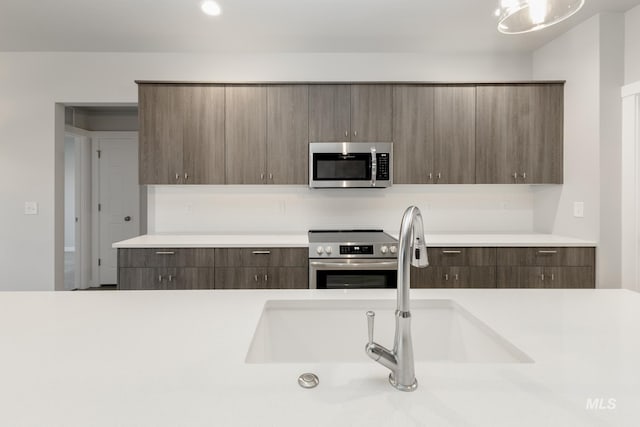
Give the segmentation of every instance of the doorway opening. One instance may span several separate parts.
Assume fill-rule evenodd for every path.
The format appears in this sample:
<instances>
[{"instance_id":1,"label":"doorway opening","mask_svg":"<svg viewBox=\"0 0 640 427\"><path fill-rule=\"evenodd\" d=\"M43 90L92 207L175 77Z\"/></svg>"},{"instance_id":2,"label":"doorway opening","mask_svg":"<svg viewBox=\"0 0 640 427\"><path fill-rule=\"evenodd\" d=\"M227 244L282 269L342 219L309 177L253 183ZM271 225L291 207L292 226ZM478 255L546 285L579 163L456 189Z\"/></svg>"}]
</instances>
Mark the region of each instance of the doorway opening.
<instances>
[{"instance_id":1,"label":"doorway opening","mask_svg":"<svg viewBox=\"0 0 640 427\"><path fill-rule=\"evenodd\" d=\"M115 289L117 282L117 251L110 246L115 242L146 233L146 192L138 183L138 135L137 106L81 106L65 105L64 160L64 184L62 194L56 194L56 200L64 203L64 245L56 244L56 250L64 251L64 287L56 285L56 289L72 290L97 289Z\"/></svg>"}]
</instances>

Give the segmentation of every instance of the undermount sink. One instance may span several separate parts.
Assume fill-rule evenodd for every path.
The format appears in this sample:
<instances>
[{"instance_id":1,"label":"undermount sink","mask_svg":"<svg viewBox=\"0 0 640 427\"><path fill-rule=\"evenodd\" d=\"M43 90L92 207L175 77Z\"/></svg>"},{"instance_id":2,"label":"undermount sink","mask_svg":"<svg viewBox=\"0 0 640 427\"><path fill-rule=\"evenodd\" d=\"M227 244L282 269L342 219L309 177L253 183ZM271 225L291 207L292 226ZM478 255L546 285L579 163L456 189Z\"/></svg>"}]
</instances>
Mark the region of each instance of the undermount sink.
<instances>
[{"instance_id":1,"label":"undermount sink","mask_svg":"<svg viewBox=\"0 0 640 427\"><path fill-rule=\"evenodd\" d=\"M364 351L367 335L366 310L376 311L376 341L384 345L393 346L396 300L271 300L266 302L246 358L246 363L321 363L370 362ZM414 356L416 362L510 363L532 363L532 359L454 301L444 300L413 300L411 304Z\"/></svg>"}]
</instances>

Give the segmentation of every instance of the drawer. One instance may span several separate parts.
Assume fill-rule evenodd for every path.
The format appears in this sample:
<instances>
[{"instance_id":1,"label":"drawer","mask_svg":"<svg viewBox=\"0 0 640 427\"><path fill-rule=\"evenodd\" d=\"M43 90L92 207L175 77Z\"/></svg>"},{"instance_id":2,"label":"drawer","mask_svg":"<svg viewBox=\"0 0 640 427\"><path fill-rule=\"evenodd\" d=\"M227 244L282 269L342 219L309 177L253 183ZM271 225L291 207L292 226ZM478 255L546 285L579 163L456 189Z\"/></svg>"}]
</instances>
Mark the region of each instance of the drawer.
<instances>
[{"instance_id":1,"label":"drawer","mask_svg":"<svg viewBox=\"0 0 640 427\"><path fill-rule=\"evenodd\" d=\"M216 250L215 256L216 260L216 267L308 267L308 248L223 248Z\"/></svg>"},{"instance_id":2,"label":"drawer","mask_svg":"<svg viewBox=\"0 0 640 427\"><path fill-rule=\"evenodd\" d=\"M118 266L123 268L132 267L206 267L210 268L214 267L214 248L126 248L118 250Z\"/></svg>"},{"instance_id":3,"label":"drawer","mask_svg":"<svg viewBox=\"0 0 640 427\"><path fill-rule=\"evenodd\" d=\"M427 249L429 258L429 264L432 266L494 266L496 263L496 248L462 247L453 248L445 247L432 247Z\"/></svg>"},{"instance_id":4,"label":"drawer","mask_svg":"<svg viewBox=\"0 0 640 427\"><path fill-rule=\"evenodd\" d=\"M595 248L575 247L549 247L545 248L497 248L497 265L508 266L582 266L595 267Z\"/></svg>"}]
</instances>

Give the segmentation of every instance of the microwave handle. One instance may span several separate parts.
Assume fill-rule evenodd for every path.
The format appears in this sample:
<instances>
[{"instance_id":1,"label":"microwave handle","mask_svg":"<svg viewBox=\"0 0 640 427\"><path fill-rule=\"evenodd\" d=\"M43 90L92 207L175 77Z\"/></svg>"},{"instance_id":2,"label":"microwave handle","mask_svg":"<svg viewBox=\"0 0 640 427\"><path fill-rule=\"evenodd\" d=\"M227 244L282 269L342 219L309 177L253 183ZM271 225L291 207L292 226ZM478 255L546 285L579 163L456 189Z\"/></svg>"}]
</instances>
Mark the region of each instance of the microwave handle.
<instances>
[{"instance_id":1,"label":"microwave handle","mask_svg":"<svg viewBox=\"0 0 640 427\"><path fill-rule=\"evenodd\" d=\"M371 156L372 160L371 167L371 186L374 187L376 186L377 166L377 160L376 149L375 147L371 147Z\"/></svg>"}]
</instances>

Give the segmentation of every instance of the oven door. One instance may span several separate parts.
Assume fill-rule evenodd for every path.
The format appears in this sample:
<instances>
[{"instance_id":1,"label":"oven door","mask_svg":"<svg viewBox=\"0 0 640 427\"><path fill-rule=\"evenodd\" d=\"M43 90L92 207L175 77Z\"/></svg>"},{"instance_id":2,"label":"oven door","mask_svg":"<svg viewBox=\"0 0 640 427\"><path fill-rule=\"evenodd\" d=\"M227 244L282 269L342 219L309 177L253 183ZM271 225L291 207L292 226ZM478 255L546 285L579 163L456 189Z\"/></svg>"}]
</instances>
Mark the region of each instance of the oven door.
<instances>
[{"instance_id":1,"label":"oven door","mask_svg":"<svg viewBox=\"0 0 640 427\"><path fill-rule=\"evenodd\" d=\"M397 284L397 260L383 259L331 259L315 260L311 259L309 263L309 270L310 278L309 283L311 289L343 289L366 288L396 288Z\"/></svg>"}]
</instances>

